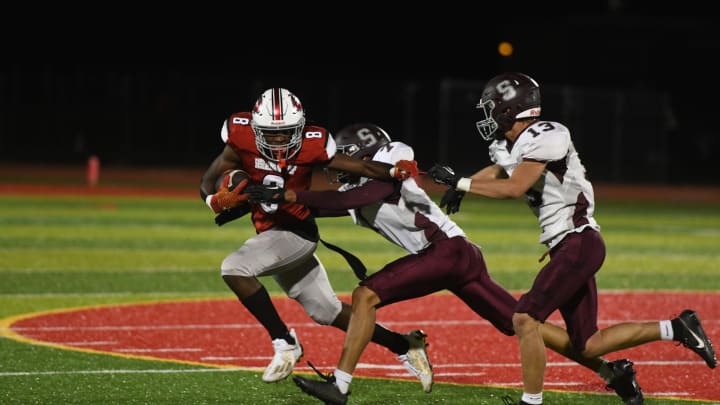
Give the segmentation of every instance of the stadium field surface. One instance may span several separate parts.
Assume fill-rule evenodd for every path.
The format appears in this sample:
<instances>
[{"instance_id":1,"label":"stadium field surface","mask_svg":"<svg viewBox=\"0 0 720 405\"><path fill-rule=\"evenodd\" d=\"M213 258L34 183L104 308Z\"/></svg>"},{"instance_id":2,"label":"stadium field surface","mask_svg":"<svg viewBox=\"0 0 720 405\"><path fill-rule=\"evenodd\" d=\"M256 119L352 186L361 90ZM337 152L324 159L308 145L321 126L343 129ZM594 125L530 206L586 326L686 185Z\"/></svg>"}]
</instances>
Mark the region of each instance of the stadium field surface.
<instances>
[{"instance_id":1,"label":"stadium field surface","mask_svg":"<svg viewBox=\"0 0 720 405\"><path fill-rule=\"evenodd\" d=\"M209 210L197 196L197 171L150 172L140 181L142 171L104 171L99 186L87 187L79 169L51 170L51 176L25 168L0 174L0 404L265 404L317 404L288 380L275 384L262 383L259 376L271 353L270 342L263 331L226 288L219 275L219 262L254 232L247 217L217 228ZM668 319L686 308L696 309L711 340L720 343L720 195L717 188L629 186L597 187L597 215L609 252L599 276L601 328L615 322ZM520 382L516 339L500 334L451 295L440 293L379 309L379 321L400 332L420 327L429 334L429 352L437 376L432 394L423 393L418 383L405 373L392 354L372 344L368 347L351 388L351 404L501 404L501 395L519 396ZM538 226L522 202L465 197L460 213L452 216L483 249L492 277L517 295L528 288L540 266L537 262L544 250L537 242ZM607 359L630 358L634 363L648 404L720 404L720 375L689 350L669 342L656 342L608 355ZM297 330L306 352L295 372L309 374L308 360L325 372L331 371L340 353L343 334L330 327L316 326L295 302L284 297L272 280L264 280L285 320ZM545 396L547 404L610 404L622 402L594 374L550 353ZM348 218L319 219L322 237L359 255L372 272L405 253L370 231L353 226ZM320 246L318 252L340 297L347 301L356 281L341 256ZM429 187L437 202L439 190Z\"/></svg>"}]
</instances>

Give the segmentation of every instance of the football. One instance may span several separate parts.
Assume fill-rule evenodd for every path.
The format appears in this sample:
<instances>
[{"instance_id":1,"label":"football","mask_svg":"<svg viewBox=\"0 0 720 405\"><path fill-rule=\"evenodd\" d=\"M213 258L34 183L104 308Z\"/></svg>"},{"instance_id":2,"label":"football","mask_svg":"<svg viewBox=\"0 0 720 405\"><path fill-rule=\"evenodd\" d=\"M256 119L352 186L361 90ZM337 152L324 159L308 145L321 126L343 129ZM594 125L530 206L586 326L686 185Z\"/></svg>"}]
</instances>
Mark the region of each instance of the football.
<instances>
[{"instance_id":1,"label":"football","mask_svg":"<svg viewBox=\"0 0 720 405\"><path fill-rule=\"evenodd\" d=\"M233 170L228 173L224 176L220 176L216 182L215 187L215 191L217 192L226 177L230 177L228 184L228 190L233 191L237 186L241 182L245 179L249 179L250 177L248 173L243 170L237 169L238 170Z\"/></svg>"}]
</instances>

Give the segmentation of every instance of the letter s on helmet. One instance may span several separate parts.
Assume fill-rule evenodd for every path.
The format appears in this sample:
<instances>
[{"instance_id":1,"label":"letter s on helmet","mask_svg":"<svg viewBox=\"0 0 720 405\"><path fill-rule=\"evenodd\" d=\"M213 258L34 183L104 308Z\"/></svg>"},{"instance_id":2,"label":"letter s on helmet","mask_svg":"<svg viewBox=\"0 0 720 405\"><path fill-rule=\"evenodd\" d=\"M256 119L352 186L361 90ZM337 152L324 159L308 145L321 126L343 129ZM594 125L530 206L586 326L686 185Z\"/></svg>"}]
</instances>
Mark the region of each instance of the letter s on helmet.
<instances>
[{"instance_id":1,"label":"letter s on helmet","mask_svg":"<svg viewBox=\"0 0 720 405\"><path fill-rule=\"evenodd\" d=\"M305 114L299 99L291 92L283 88L272 88L263 92L256 102L252 110L252 116L251 125L254 131L257 148L265 158L276 162L282 159L290 159L298 153L302 145L302 134L305 123ZM278 133L289 133L288 142L281 144L268 143L265 136Z\"/></svg>"},{"instance_id":2,"label":"letter s on helmet","mask_svg":"<svg viewBox=\"0 0 720 405\"><path fill-rule=\"evenodd\" d=\"M541 113L541 97L538 83L533 79L525 74L514 72L500 74L488 81L482 93L482 97L476 107L480 112L482 119L476 122L477 128L484 140L501 139L517 120L527 118L539 118Z\"/></svg>"},{"instance_id":3,"label":"letter s on helmet","mask_svg":"<svg viewBox=\"0 0 720 405\"><path fill-rule=\"evenodd\" d=\"M334 137L337 147L337 153L341 153L361 159L366 156L373 157L381 147L388 144L392 141L387 132L377 125L370 123L357 123L342 128ZM331 183L355 183L360 177L344 172L335 172L336 177L328 170L326 172L328 179Z\"/></svg>"}]
</instances>

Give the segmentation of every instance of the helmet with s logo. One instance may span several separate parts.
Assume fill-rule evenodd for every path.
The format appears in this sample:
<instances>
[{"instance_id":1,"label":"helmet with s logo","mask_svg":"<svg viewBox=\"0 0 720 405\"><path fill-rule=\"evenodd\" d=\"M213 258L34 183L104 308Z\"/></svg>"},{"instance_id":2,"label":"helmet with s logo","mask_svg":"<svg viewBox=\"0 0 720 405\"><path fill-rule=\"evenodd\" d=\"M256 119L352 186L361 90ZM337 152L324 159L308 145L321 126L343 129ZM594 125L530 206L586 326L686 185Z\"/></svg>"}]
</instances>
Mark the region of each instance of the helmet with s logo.
<instances>
[{"instance_id":1,"label":"helmet with s logo","mask_svg":"<svg viewBox=\"0 0 720 405\"><path fill-rule=\"evenodd\" d=\"M533 79L525 74L514 72L500 74L488 81L482 93L482 97L476 108L480 111L481 119L476 122L476 126L484 140L501 139L507 131L511 129L516 120L528 118L539 118L541 111L541 97L538 83Z\"/></svg>"},{"instance_id":2,"label":"helmet with s logo","mask_svg":"<svg viewBox=\"0 0 720 405\"><path fill-rule=\"evenodd\" d=\"M361 159L366 156L372 158L382 146L389 144L392 141L387 132L377 125L370 123L358 123L349 125L341 129L334 137L337 148L337 153L341 153ZM352 183L358 180L360 176L356 176L343 172L336 172L336 177L332 177L332 173L328 173L328 178L331 183L341 182L342 183Z\"/></svg>"}]
</instances>

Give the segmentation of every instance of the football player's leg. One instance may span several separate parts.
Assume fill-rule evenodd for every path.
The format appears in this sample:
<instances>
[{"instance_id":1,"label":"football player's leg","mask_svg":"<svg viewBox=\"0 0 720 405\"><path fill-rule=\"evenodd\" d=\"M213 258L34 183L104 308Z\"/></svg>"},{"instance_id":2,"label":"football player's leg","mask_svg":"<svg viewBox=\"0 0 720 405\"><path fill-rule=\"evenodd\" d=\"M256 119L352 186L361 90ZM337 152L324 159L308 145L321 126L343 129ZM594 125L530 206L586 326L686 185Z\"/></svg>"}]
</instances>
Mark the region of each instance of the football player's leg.
<instances>
[{"instance_id":1,"label":"football player's leg","mask_svg":"<svg viewBox=\"0 0 720 405\"><path fill-rule=\"evenodd\" d=\"M333 290L324 267L315 254L313 254L290 271L283 271L272 276L289 297L297 301L314 321L322 325L331 325L341 312L342 304Z\"/></svg>"},{"instance_id":2,"label":"football player's leg","mask_svg":"<svg viewBox=\"0 0 720 405\"><path fill-rule=\"evenodd\" d=\"M540 273L547 272L563 282L554 284L553 296L549 301L554 301L553 305L547 305L548 310L557 305L567 326L567 330L574 350L586 358L591 358L661 338L657 322L617 324L602 330L597 328L598 301L595 275L602 265L605 255L605 245L599 233L589 229L584 232L567 235L561 246L560 251L555 253L550 262Z\"/></svg>"},{"instance_id":3,"label":"football player's leg","mask_svg":"<svg viewBox=\"0 0 720 405\"><path fill-rule=\"evenodd\" d=\"M459 237L437 242L420 254L403 257L389 264L360 283L361 287L355 290L353 297L353 315L351 323L364 316L374 316L376 308L397 302L427 295L452 286L455 282L455 276L445 269L452 269L456 263L452 260L458 259L457 248L464 243ZM405 366L409 373L416 376L420 381L425 392L431 392L433 383L433 370L426 351L427 344L426 335L422 330L414 329L403 335L405 342L404 352L398 356L398 360ZM349 355L344 357L347 363L341 360L341 365L348 369L352 367L354 359Z\"/></svg>"},{"instance_id":4,"label":"football player's leg","mask_svg":"<svg viewBox=\"0 0 720 405\"><path fill-rule=\"evenodd\" d=\"M512 318L517 301L507 290L493 280L489 274L481 252L479 248L469 243L465 250L467 259L463 260L464 266L454 266L447 271L456 273L455 277L463 282L454 287L450 290L476 313L488 321L503 334L510 336L514 334Z\"/></svg>"},{"instance_id":5,"label":"football player's leg","mask_svg":"<svg viewBox=\"0 0 720 405\"><path fill-rule=\"evenodd\" d=\"M379 298L373 291L368 288L363 286L359 286L353 291L352 300L352 316L349 323L340 360L337 368L349 374L353 373L361 355L367 345L371 340L374 330L376 318L376 311L375 306L380 302Z\"/></svg>"},{"instance_id":6,"label":"football player's leg","mask_svg":"<svg viewBox=\"0 0 720 405\"><path fill-rule=\"evenodd\" d=\"M343 310L347 311L348 307L338 300L328 280L326 271L319 261L315 260L312 266L307 266L301 271L294 272L292 277L286 272L273 276L287 292L289 296L297 300L303 307L310 317L320 324L334 326L349 330L352 321L348 313L343 316ZM374 313L375 311L374 304L364 305L356 321L368 319L363 316L371 312L371 319L362 326L363 334L345 335L352 339L351 352L344 357L354 359L354 352L359 357L369 341L373 341L386 347L400 356L407 354L410 350L410 343L406 336L389 330L375 323ZM357 360L349 360L344 368L348 369L346 379L351 378L351 373L354 369ZM297 280L302 272L302 279ZM356 317L354 311L352 319ZM349 347L346 342L345 348ZM371 290L366 290L372 294Z\"/></svg>"},{"instance_id":7,"label":"football player's leg","mask_svg":"<svg viewBox=\"0 0 720 405\"><path fill-rule=\"evenodd\" d=\"M344 331L348 328L352 310L350 305L339 300L333 290L324 267L317 257L313 257L302 266L291 273L281 273L274 276L279 285L287 292L288 296L298 301L303 307L308 315L319 324L334 326ZM402 334L390 330L379 324L375 324L372 336L372 341L399 355L408 351L408 343Z\"/></svg>"},{"instance_id":8,"label":"football player's leg","mask_svg":"<svg viewBox=\"0 0 720 405\"><path fill-rule=\"evenodd\" d=\"M564 281L554 287L556 303L549 302L546 306L551 308L559 304L565 323L570 326L567 331L548 322L541 324L540 329L545 346L592 370L604 380L608 389L613 389L626 404L643 404L643 394L636 380L636 374L631 361L624 359L609 362L599 357L601 352L588 351L587 341L597 334L597 289L594 275L602 264L605 254L604 244L599 234L593 231L587 231L579 234L570 235L560 252L556 253L544 271L541 283L547 284L547 276L551 275Z\"/></svg>"},{"instance_id":9,"label":"football player's leg","mask_svg":"<svg viewBox=\"0 0 720 405\"><path fill-rule=\"evenodd\" d=\"M405 335L391 330L378 323L375 323L371 341L386 348L397 355L402 355L408 351L409 345ZM347 331L352 313L352 306L342 301L342 309L340 313L333 322L332 326L342 330Z\"/></svg>"},{"instance_id":10,"label":"football player's leg","mask_svg":"<svg viewBox=\"0 0 720 405\"><path fill-rule=\"evenodd\" d=\"M633 363L626 359L621 359L610 362L600 357L586 357L581 355L575 351L570 342L570 338L566 330L559 326L546 321L546 322L540 325L540 330L546 347L578 363L595 372L598 376L604 380L607 389L613 389L617 394L627 404L643 404L643 394L639 385L636 380L636 373L633 367Z\"/></svg>"},{"instance_id":11,"label":"football player's leg","mask_svg":"<svg viewBox=\"0 0 720 405\"><path fill-rule=\"evenodd\" d=\"M539 326L556 310L566 303L572 300L578 289L584 286L588 278L585 274L581 279L574 266L578 259L578 247L582 244L578 234L569 234L552 252L551 259L540 271L536 277L532 287L529 291L520 297L513 316L513 327L518 337L520 352L524 395L536 395L542 393L546 363L545 343ZM568 334L573 337L572 329L568 324ZM590 318L591 324L595 318ZM592 278L593 274L588 277Z\"/></svg>"},{"instance_id":12,"label":"football player's leg","mask_svg":"<svg viewBox=\"0 0 720 405\"><path fill-rule=\"evenodd\" d=\"M280 381L288 376L302 355L302 347L294 330L290 330L279 316L265 288L257 281L257 277L293 268L298 263L306 262L308 257L312 258L316 245L289 232L283 231L267 231L255 236L249 240L239 249L231 254L222 262L222 277L248 310L266 329L270 335L275 353L271 362L263 374L263 380L267 382ZM254 252L266 249L272 250L275 255L258 255Z\"/></svg>"},{"instance_id":13,"label":"football player's leg","mask_svg":"<svg viewBox=\"0 0 720 405\"><path fill-rule=\"evenodd\" d=\"M594 371L598 371L603 363L602 359L598 357L587 358L575 352L570 341L570 338L566 330L560 326L547 321L540 325L540 330L546 347L584 366Z\"/></svg>"},{"instance_id":14,"label":"football player's leg","mask_svg":"<svg viewBox=\"0 0 720 405\"><path fill-rule=\"evenodd\" d=\"M575 262L564 278L567 286L578 285L566 291L575 293L559 308L567 325L572 327L566 332L561 328L546 322L541 327L546 346L559 353L596 372L606 383L606 388L614 390L626 404L642 404L644 400L642 391L636 380L636 374L632 362L626 359L621 359L609 362L598 356L604 353L588 350L588 343L592 336L599 335L597 325L597 287L594 275L602 263L605 249L599 234L592 232L584 232L576 237L586 239L576 256L582 259ZM590 347L595 345L591 342Z\"/></svg>"},{"instance_id":15,"label":"football player's leg","mask_svg":"<svg viewBox=\"0 0 720 405\"><path fill-rule=\"evenodd\" d=\"M267 231L250 238L245 244L224 259L221 266L222 277L231 290L235 293L243 304L267 330L273 340L280 338L286 338L290 343L294 343L289 335L289 330L281 320L264 286L258 281L257 277L262 276L282 265L284 261L291 261L294 256L302 256L304 250L312 253L313 245L308 246L303 249L287 244L282 234L286 232ZM257 255L256 251L270 249L279 255Z\"/></svg>"}]
</instances>

